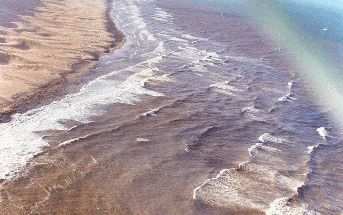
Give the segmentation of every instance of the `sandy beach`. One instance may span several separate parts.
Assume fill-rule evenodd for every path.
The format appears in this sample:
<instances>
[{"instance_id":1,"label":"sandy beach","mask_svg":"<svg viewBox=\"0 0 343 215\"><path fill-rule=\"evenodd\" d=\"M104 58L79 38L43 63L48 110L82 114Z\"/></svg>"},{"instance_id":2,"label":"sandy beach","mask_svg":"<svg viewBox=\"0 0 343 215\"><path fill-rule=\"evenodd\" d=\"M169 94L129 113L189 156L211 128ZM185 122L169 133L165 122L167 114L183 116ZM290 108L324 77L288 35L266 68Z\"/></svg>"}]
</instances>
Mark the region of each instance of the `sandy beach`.
<instances>
[{"instance_id":1,"label":"sandy beach","mask_svg":"<svg viewBox=\"0 0 343 215\"><path fill-rule=\"evenodd\" d=\"M109 3L105 0L98 1L86 0L69 0L57 1L51 0L33 1L13 1L1 0L0 23L0 114L13 113L24 104L32 103L33 98L38 101L46 98L45 93L50 97L57 91L62 88L64 84L72 82L72 78L76 79L89 71L92 66L97 62L102 53L108 52L120 43L124 37L115 28L109 17Z\"/></svg>"},{"instance_id":2,"label":"sandy beach","mask_svg":"<svg viewBox=\"0 0 343 215\"><path fill-rule=\"evenodd\" d=\"M342 211L342 138L329 117L327 107L313 101L311 85L299 75L298 65L284 48L263 33L261 28L249 19L213 6L212 1L203 5L196 0L118 0L114 1L96 0L0 0L0 34L0 90L2 121L0 125L0 215L54 214L59 215L223 215L308 215L316 214L335 215ZM318 129L331 136L326 139L318 133Z\"/></svg>"},{"instance_id":3,"label":"sandy beach","mask_svg":"<svg viewBox=\"0 0 343 215\"><path fill-rule=\"evenodd\" d=\"M283 62L273 54L278 52L277 47L262 39L250 24L236 17L223 16L206 8L193 8L186 4L176 5L171 1L160 1L158 5L164 9L155 13L150 3L146 2L147 12L135 10L140 1L116 1L114 14L118 14L115 20L126 35L129 45L120 50L109 59L109 67L103 66L104 76L85 84L81 92L70 95L67 100L57 101L58 106L48 105L41 115L39 110L29 113L19 120L18 127L24 120L24 128L34 127L33 133L41 134L43 141L47 140L50 145L29 160L23 171L2 184L0 208L8 214L138 214L180 214L199 215L238 214L257 215L264 214L263 210L241 206L228 208L224 205L208 204L193 198L193 190L223 168L235 167L248 157L247 148L242 142L251 143L265 129L272 126L257 122L249 123L241 128L240 119L242 107L249 105L248 98L262 96L250 95L229 96L241 92L239 90L221 85L222 79L237 81L236 87L240 89L240 73L256 70L256 74L251 79L252 84L261 70L274 74L259 61L249 60L262 56L268 58L269 64L284 68ZM148 30L152 25L155 29L151 32L162 32L175 29L190 29L194 36L182 32L170 33L174 38L158 37L158 33L152 33ZM201 70L202 66L212 65L219 64L217 75ZM242 53L247 57L232 56L225 51L219 55L219 50L226 46L232 51ZM12 144L30 139L40 142L40 138L26 133ZM279 81L286 83L289 74L285 73ZM214 46L209 38L215 37L220 45ZM230 68L233 75L226 76L224 68ZM55 121L61 122L65 128L54 127ZM84 120L82 116L83 112L90 112L88 119ZM268 92L262 91L263 95L267 93L275 100L279 97ZM162 23L169 18L177 24L170 22L170 26ZM173 15L173 20L168 15L164 10ZM166 58L168 52L175 53ZM192 62L198 62L193 69ZM220 29L218 23L226 27ZM167 52L167 44L171 44ZM99 109L103 111L96 115ZM259 85L252 88L259 89Z\"/></svg>"}]
</instances>

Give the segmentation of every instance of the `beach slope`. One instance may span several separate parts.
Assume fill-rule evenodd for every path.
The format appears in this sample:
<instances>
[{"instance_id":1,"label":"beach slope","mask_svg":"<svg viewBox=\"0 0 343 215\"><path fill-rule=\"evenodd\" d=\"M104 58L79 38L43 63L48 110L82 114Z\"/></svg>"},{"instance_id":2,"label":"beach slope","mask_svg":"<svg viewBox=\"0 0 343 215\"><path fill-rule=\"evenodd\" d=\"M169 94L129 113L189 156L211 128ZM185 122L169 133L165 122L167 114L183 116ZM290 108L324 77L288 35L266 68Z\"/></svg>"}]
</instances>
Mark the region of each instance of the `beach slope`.
<instances>
[{"instance_id":1,"label":"beach slope","mask_svg":"<svg viewBox=\"0 0 343 215\"><path fill-rule=\"evenodd\" d=\"M114 27L107 12L109 4L107 0L94 1L90 0L65 0L17 1L0 0L1 5L0 16L0 114L11 113L34 97L39 99L44 97L50 89L58 90L61 86L67 82L67 74L76 74L88 71L91 66L98 60L101 53L108 52L110 48L113 48L120 38L115 39Z\"/></svg>"}]
</instances>

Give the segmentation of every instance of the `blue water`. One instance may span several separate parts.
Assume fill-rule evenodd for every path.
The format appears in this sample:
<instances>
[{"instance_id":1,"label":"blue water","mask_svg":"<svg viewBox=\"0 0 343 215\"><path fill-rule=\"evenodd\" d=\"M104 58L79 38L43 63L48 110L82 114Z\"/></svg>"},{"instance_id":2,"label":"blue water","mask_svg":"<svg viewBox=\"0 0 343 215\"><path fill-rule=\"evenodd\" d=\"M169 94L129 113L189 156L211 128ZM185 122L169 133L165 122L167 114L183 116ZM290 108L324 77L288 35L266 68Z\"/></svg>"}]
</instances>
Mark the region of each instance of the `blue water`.
<instances>
[{"instance_id":1,"label":"blue water","mask_svg":"<svg viewBox=\"0 0 343 215\"><path fill-rule=\"evenodd\" d=\"M295 25L311 35L319 38L343 44L343 6L339 6L338 1L332 1L331 4L318 0L305 0L301 1L297 0L279 0L278 3L281 8L293 21ZM196 2L210 5L219 9L225 12L229 12L238 14L247 17L251 16L252 11L248 1L240 0L199 0Z\"/></svg>"},{"instance_id":2,"label":"blue water","mask_svg":"<svg viewBox=\"0 0 343 215\"><path fill-rule=\"evenodd\" d=\"M296 3L282 2L286 13L292 18L293 22L299 26L306 32L312 35L322 39L329 40L333 42L338 42L343 44L343 9L321 5L310 3L294 2Z\"/></svg>"},{"instance_id":3,"label":"blue water","mask_svg":"<svg viewBox=\"0 0 343 215\"><path fill-rule=\"evenodd\" d=\"M319 52L325 56L330 64L337 68L328 74L332 80L332 86L342 92L343 72L343 4L341 0L332 0L328 1L322 0L274 0L275 5L277 8L287 20L288 24L308 39L314 44L317 44L320 48ZM263 1L247 0L186 0L194 3L208 5L224 13L226 12L249 19L253 22L259 19L256 14L257 14L252 5L252 3L256 4L256 2L263 4ZM259 26L260 22L254 22Z\"/></svg>"}]
</instances>

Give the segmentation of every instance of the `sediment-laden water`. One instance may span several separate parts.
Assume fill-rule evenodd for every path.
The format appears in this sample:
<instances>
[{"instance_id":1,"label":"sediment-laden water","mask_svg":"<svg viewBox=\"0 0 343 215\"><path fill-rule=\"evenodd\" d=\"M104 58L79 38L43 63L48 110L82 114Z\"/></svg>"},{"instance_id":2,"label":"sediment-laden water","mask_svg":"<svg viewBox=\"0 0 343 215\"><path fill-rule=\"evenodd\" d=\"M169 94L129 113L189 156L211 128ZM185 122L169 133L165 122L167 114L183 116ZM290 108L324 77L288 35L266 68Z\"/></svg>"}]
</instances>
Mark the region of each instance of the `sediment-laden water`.
<instances>
[{"instance_id":1,"label":"sediment-laden water","mask_svg":"<svg viewBox=\"0 0 343 215\"><path fill-rule=\"evenodd\" d=\"M22 179L3 186L11 195L2 191L2 207L7 209L16 204L12 196L23 205L19 211L44 212L68 211L72 213L129 214L341 214L343 209L341 139L328 117L328 109L312 101L307 83L297 75L297 69L291 65L277 45L258 35L258 30L242 18L221 13L203 6L196 7L183 2L144 0L122 0L113 2L112 17L117 26L126 36L126 42L123 48L103 58L97 71L99 76L83 85L81 89L47 105L12 117L11 121L0 125L0 178L13 178L14 173L26 169L31 170Z\"/></svg>"}]
</instances>

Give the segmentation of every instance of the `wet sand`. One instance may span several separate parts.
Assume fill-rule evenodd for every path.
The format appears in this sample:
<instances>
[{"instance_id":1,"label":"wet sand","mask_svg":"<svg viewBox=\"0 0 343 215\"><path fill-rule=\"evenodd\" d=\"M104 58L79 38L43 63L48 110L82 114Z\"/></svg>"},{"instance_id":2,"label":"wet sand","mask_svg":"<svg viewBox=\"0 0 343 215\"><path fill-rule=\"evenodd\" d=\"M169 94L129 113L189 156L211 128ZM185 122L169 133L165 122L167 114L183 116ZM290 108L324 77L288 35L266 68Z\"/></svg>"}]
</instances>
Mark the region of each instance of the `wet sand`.
<instances>
[{"instance_id":1,"label":"wet sand","mask_svg":"<svg viewBox=\"0 0 343 215\"><path fill-rule=\"evenodd\" d=\"M123 36L115 28L109 17L109 1L75 0L69 0L57 1L53 0L31 1L14 1L1 0L0 18L0 111L2 115L15 112L20 108L24 109L30 104L37 103L46 98L50 98L64 86L71 83L85 73L89 72L99 59L100 55L111 50L122 42Z\"/></svg>"},{"instance_id":2,"label":"wet sand","mask_svg":"<svg viewBox=\"0 0 343 215\"><path fill-rule=\"evenodd\" d=\"M295 72L294 64L290 65L284 54L274 43L260 35L258 29L245 19L214 11L206 7L194 7L188 4L176 4L171 0L145 1L123 1L117 1L115 14L129 42L115 54L102 61L99 69L105 77L95 80L78 95L74 95L65 101L56 101L58 105L47 108L48 112L27 114L22 118L34 121L23 125L39 125L34 131L41 135L32 139L39 141L42 136L50 145L28 162L25 169L9 180L2 182L0 189L0 211L7 215L18 214L147 214L219 215L229 214L262 215L276 197L291 197L297 191L284 184L280 187L276 182L277 177L270 177L264 172L257 174L247 165L240 169L239 164L250 159L251 163L258 162L267 172L271 169L290 179L294 176L303 177L308 168L308 147L320 140L315 131L318 122L303 120L302 116L313 117L326 121L311 101ZM229 169L237 173L237 178L225 183L226 179L217 181L200 195L195 196L194 190L209 179L215 178L222 169ZM263 133L289 138L289 144L272 144L265 150L251 149ZM88 120L81 121L78 114L55 117L55 108L64 110L65 105L68 110L86 115ZM291 101L281 102L277 100L289 93L288 84L291 80L295 82L292 93L300 102ZM38 119L41 115L45 121L55 124L55 120L63 124L63 128L47 125ZM90 100L96 109L77 108ZM29 130L22 137L32 137ZM270 146L277 147L269 153ZM48 128L42 132L41 125ZM293 198L291 203L296 203L297 198ZM19 138L18 143L26 142ZM253 206L257 202L261 207Z\"/></svg>"},{"instance_id":3,"label":"wet sand","mask_svg":"<svg viewBox=\"0 0 343 215\"><path fill-rule=\"evenodd\" d=\"M251 143L263 130L257 122L246 128L235 120L240 117L242 105L248 105L202 89L208 83L201 79L190 77L186 73L175 74L180 83L145 83L147 88L162 92L169 96L160 98L142 97L138 105L116 104L108 106L103 115L91 119L91 123L77 126L67 132L53 131L46 134L52 147L34 157L25 170L12 180L4 183L1 192L0 209L8 214L121 214L125 215L132 214L237 214L256 215L265 214L261 211L249 208L229 208L212 207L194 200L192 194L194 189L223 168L235 167L248 157L247 146L242 146L242 142ZM235 29L216 38L230 49L254 57L269 57L268 61L282 66L274 55L277 50L259 37L251 25L235 17L220 17L215 13L200 9L183 8L168 2L171 12L175 8L179 16L179 21L183 27L192 26L198 33L203 31L194 24L206 23L205 36L210 37L218 32L217 21L224 25L226 29ZM164 107L157 113L157 117L144 117L143 114L157 107ZM58 146L61 142L75 139L62 147ZM239 67L241 63L233 61L227 64ZM173 65L165 64L166 70L173 69ZM66 122L66 126L73 127L75 122ZM192 92L182 92L188 88ZM224 147L211 146L218 144ZM253 51L247 47L254 47ZM144 141L138 141L140 137Z\"/></svg>"}]
</instances>

